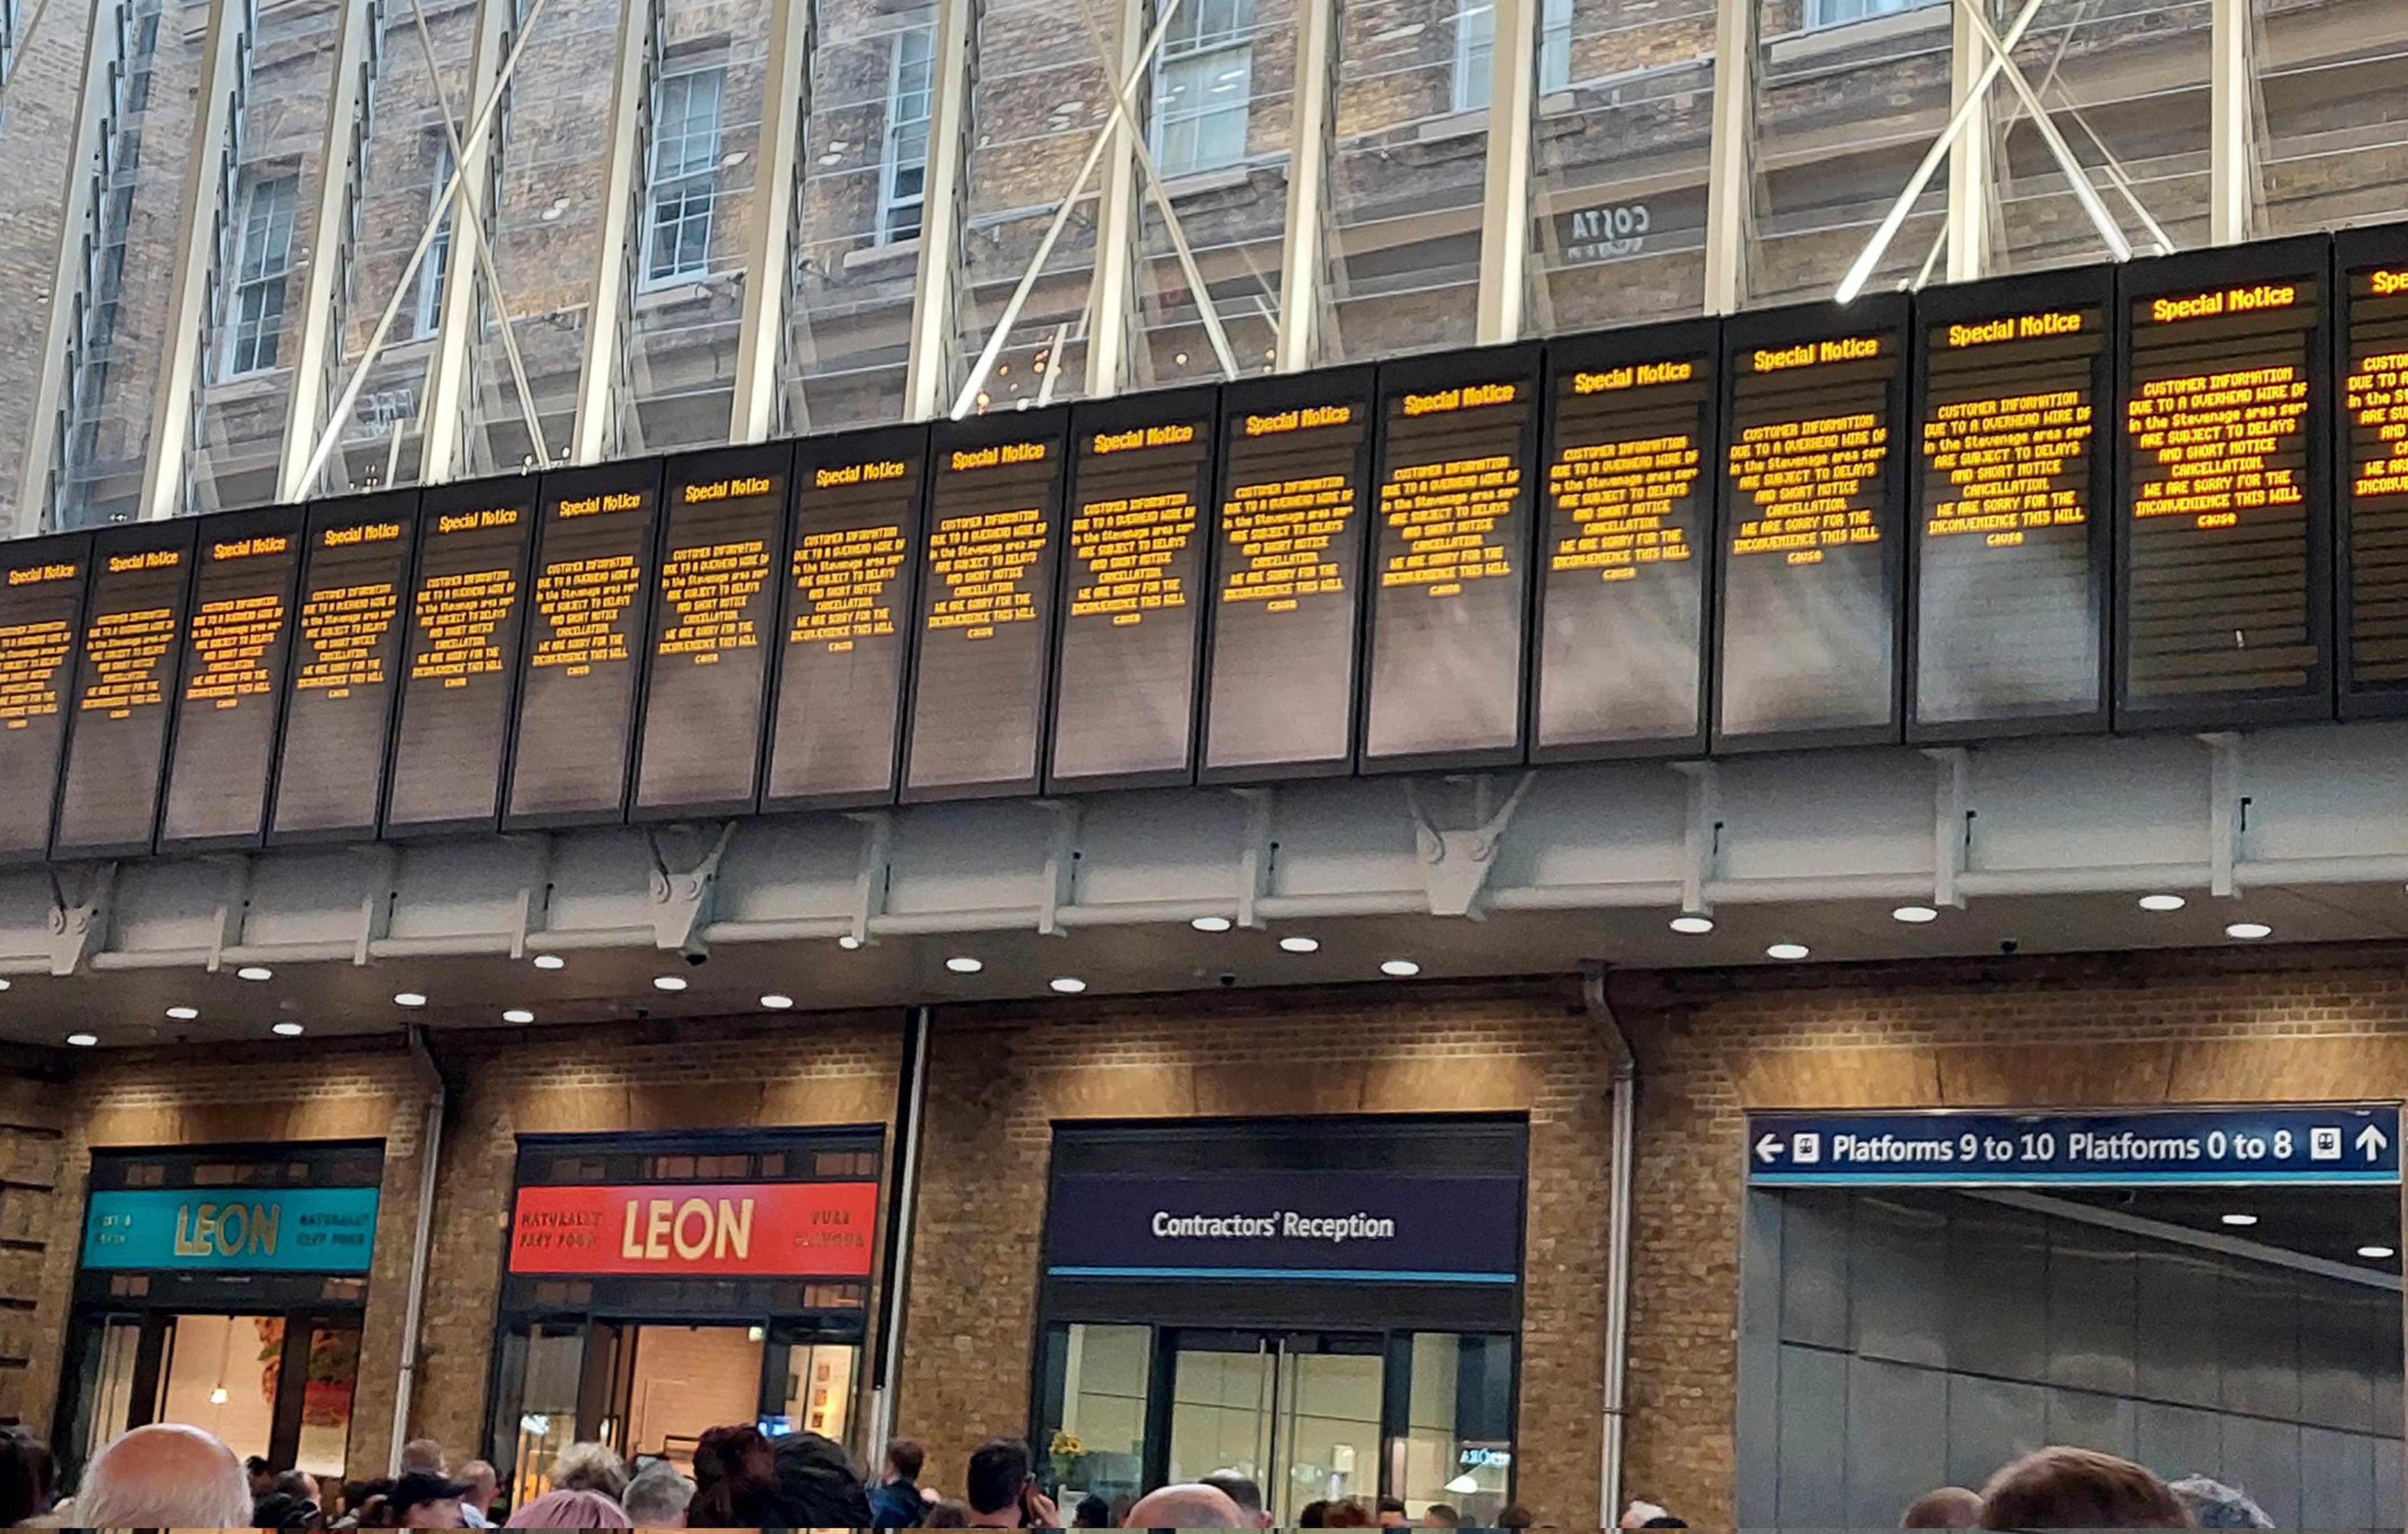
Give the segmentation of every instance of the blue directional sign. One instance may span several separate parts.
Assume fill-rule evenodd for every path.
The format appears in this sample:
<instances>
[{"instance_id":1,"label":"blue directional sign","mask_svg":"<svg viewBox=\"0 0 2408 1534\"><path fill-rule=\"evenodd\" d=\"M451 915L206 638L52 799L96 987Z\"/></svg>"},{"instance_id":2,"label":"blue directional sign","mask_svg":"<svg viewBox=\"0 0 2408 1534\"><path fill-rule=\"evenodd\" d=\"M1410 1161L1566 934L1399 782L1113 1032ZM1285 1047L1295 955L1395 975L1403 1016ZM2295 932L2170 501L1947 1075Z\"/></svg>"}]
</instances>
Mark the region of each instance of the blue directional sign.
<instances>
[{"instance_id":1,"label":"blue directional sign","mask_svg":"<svg viewBox=\"0 0 2408 1534\"><path fill-rule=\"evenodd\" d=\"M2354 1184L2396 1185L2401 1182L2400 1110L2393 1106L2342 1106L2032 1114L1962 1112L1750 1115L1747 1148L1749 1182L1758 1187L2100 1187L2176 1185Z\"/></svg>"}]
</instances>

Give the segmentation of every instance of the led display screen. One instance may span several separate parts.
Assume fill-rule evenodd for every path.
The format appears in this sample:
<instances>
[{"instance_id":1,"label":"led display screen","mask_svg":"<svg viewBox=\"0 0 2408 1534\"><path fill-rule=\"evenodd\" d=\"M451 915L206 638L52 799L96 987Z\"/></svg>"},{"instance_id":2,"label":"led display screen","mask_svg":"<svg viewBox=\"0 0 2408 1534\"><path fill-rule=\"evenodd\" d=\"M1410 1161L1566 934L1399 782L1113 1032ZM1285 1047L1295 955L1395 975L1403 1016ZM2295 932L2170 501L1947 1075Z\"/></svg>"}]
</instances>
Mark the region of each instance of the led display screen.
<instances>
[{"instance_id":1,"label":"led display screen","mask_svg":"<svg viewBox=\"0 0 2408 1534\"><path fill-rule=\"evenodd\" d=\"M37 862L48 851L64 742L74 695L77 638L82 624L91 550L89 537L79 535L0 545L0 780L17 787L0 799L0 862Z\"/></svg>"},{"instance_id":2,"label":"led display screen","mask_svg":"<svg viewBox=\"0 0 2408 1534\"><path fill-rule=\"evenodd\" d=\"M293 636L294 590L302 557L303 514L298 507L240 513L201 523L175 714L174 745L160 832L161 848L251 845L263 837L277 750L278 710L286 687Z\"/></svg>"},{"instance_id":3,"label":"led display screen","mask_svg":"<svg viewBox=\"0 0 2408 1534\"><path fill-rule=\"evenodd\" d=\"M123 855L149 851L152 844L171 720L171 707L189 592L194 523L183 519L175 523L119 525L96 534L67 745L67 758L51 852L53 857Z\"/></svg>"},{"instance_id":4,"label":"led display screen","mask_svg":"<svg viewBox=\"0 0 2408 1534\"><path fill-rule=\"evenodd\" d=\"M340 839L375 834L403 644L403 609L417 538L417 491L319 503L311 508L304 534L305 547L270 830L270 840Z\"/></svg>"}]
</instances>

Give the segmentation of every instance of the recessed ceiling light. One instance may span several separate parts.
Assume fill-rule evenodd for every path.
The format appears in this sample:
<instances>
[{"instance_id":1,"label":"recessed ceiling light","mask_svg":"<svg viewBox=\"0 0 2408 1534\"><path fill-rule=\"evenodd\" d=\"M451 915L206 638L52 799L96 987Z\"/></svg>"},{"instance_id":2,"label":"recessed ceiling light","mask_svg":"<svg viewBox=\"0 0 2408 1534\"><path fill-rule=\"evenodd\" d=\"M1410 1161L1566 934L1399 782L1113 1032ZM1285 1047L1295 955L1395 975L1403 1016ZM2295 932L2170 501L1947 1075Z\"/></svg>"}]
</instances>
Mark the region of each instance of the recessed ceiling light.
<instances>
[{"instance_id":1,"label":"recessed ceiling light","mask_svg":"<svg viewBox=\"0 0 2408 1534\"><path fill-rule=\"evenodd\" d=\"M759 998L761 1006L767 1010L789 1010L795 1006L794 997L781 994L766 994Z\"/></svg>"},{"instance_id":2,"label":"recessed ceiling light","mask_svg":"<svg viewBox=\"0 0 2408 1534\"><path fill-rule=\"evenodd\" d=\"M67 1035L65 1040L68 1045L80 1048L88 1048L95 1046L99 1041L96 1036L89 1033L79 1032Z\"/></svg>"},{"instance_id":3,"label":"recessed ceiling light","mask_svg":"<svg viewBox=\"0 0 2408 1534\"><path fill-rule=\"evenodd\" d=\"M173 1006L165 1009L165 1015L172 1020L190 1021L197 1019L200 1014L196 1009L187 1006Z\"/></svg>"},{"instance_id":4,"label":"recessed ceiling light","mask_svg":"<svg viewBox=\"0 0 2408 1534\"><path fill-rule=\"evenodd\" d=\"M273 970L264 966L246 966L237 969L236 974L239 979L250 982L265 982L273 979Z\"/></svg>"},{"instance_id":5,"label":"recessed ceiling light","mask_svg":"<svg viewBox=\"0 0 2408 1534\"><path fill-rule=\"evenodd\" d=\"M5 977L0 977L0 992L5 992L11 988L12 982Z\"/></svg>"},{"instance_id":6,"label":"recessed ceiling light","mask_svg":"<svg viewBox=\"0 0 2408 1534\"><path fill-rule=\"evenodd\" d=\"M687 988L688 982L683 977L672 975L662 975L654 978L652 982L653 988L666 993L673 993L681 992Z\"/></svg>"},{"instance_id":7,"label":"recessed ceiling light","mask_svg":"<svg viewBox=\"0 0 2408 1534\"><path fill-rule=\"evenodd\" d=\"M2253 922L2241 922L2229 925L2224 931L2228 938L2243 940L2256 940L2271 936L2272 927L2264 924Z\"/></svg>"},{"instance_id":8,"label":"recessed ceiling light","mask_svg":"<svg viewBox=\"0 0 2408 1534\"><path fill-rule=\"evenodd\" d=\"M208 1394L208 1399L211 1405L225 1405L229 1398L228 1388L221 1384L212 1387Z\"/></svg>"},{"instance_id":9,"label":"recessed ceiling light","mask_svg":"<svg viewBox=\"0 0 2408 1534\"><path fill-rule=\"evenodd\" d=\"M393 998L395 1005L407 1008L414 1008L425 1006L428 998L423 994L410 991L404 991L394 995Z\"/></svg>"},{"instance_id":10,"label":"recessed ceiling light","mask_svg":"<svg viewBox=\"0 0 2408 1534\"><path fill-rule=\"evenodd\" d=\"M534 955L532 959L533 965L539 969L552 970L558 970L565 968L566 959L557 954L546 953Z\"/></svg>"},{"instance_id":11,"label":"recessed ceiling light","mask_svg":"<svg viewBox=\"0 0 2408 1534\"><path fill-rule=\"evenodd\" d=\"M2220 1216L2220 1223L2228 1226L2243 1228L2254 1226L2259 1223L2259 1217L2254 1214L2243 1213L2227 1213Z\"/></svg>"},{"instance_id":12,"label":"recessed ceiling light","mask_svg":"<svg viewBox=\"0 0 2408 1534\"><path fill-rule=\"evenodd\" d=\"M1223 933L1231 930L1234 925L1230 918L1220 916L1201 916L1191 920L1189 925L1197 931L1208 933Z\"/></svg>"},{"instance_id":13,"label":"recessed ceiling light","mask_svg":"<svg viewBox=\"0 0 2408 1534\"><path fill-rule=\"evenodd\" d=\"M280 1037L288 1038L296 1038L302 1036L306 1030L303 1024L291 1021L280 1021L271 1025L271 1032Z\"/></svg>"},{"instance_id":14,"label":"recessed ceiling light","mask_svg":"<svg viewBox=\"0 0 2408 1534\"><path fill-rule=\"evenodd\" d=\"M839 947L847 951L856 950L863 946L862 940L859 937L849 933L838 937L838 941Z\"/></svg>"},{"instance_id":15,"label":"recessed ceiling light","mask_svg":"<svg viewBox=\"0 0 2408 1534\"><path fill-rule=\"evenodd\" d=\"M1697 914L1684 914L1672 918L1669 924L1671 930L1678 934L1694 936L1709 934L1715 929L1715 923L1709 917Z\"/></svg>"},{"instance_id":16,"label":"recessed ceiling light","mask_svg":"<svg viewBox=\"0 0 2408 1534\"><path fill-rule=\"evenodd\" d=\"M2388 1259L2396 1255L2395 1248L2383 1245L2364 1245L2356 1250L2359 1257L2373 1260Z\"/></svg>"},{"instance_id":17,"label":"recessed ceiling light","mask_svg":"<svg viewBox=\"0 0 2408 1534\"><path fill-rule=\"evenodd\" d=\"M534 1011L524 1009L507 1009L501 1014L503 1021L514 1024L530 1024L536 1021Z\"/></svg>"},{"instance_id":18,"label":"recessed ceiling light","mask_svg":"<svg viewBox=\"0 0 2408 1534\"><path fill-rule=\"evenodd\" d=\"M1383 962L1381 966L1383 973L1395 978L1410 978L1419 974L1421 968L1418 963L1406 959L1392 959Z\"/></svg>"},{"instance_id":19,"label":"recessed ceiling light","mask_svg":"<svg viewBox=\"0 0 2408 1534\"><path fill-rule=\"evenodd\" d=\"M1811 954L1809 948L1799 943L1784 941L1772 944L1765 951L1768 956L1776 960L1794 961L1805 959Z\"/></svg>"},{"instance_id":20,"label":"recessed ceiling light","mask_svg":"<svg viewBox=\"0 0 2408 1534\"><path fill-rule=\"evenodd\" d=\"M2186 897L2176 894L2161 893L2143 896L2138 901L2140 908L2152 912L2170 912L2185 909L2187 903Z\"/></svg>"},{"instance_id":21,"label":"recessed ceiling light","mask_svg":"<svg viewBox=\"0 0 2408 1534\"><path fill-rule=\"evenodd\" d=\"M1317 952L1320 946L1318 939L1306 936L1297 935L1282 938L1279 941L1279 947L1284 952L1297 954L1308 954Z\"/></svg>"},{"instance_id":22,"label":"recessed ceiling light","mask_svg":"<svg viewBox=\"0 0 2408 1534\"><path fill-rule=\"evenodd\" d=\"M1894 909L1891 914L1895 921L1911 925L1922 925L1935 922L1940 914L1935 909L1918 905L1906 905Z\"/></svg>"},{"instance_id":23,"label":"recessed ceiling light","mask_svg":"<svg viewBox=\"0 0 2408 1534\"><path fill-rule=\"evenodd\" d=\"M964 975L977 974L984 968L982 961L973 956L966 955L954 955L945 960L946 968L952 972Z\"/></svg>"},{"instance_id":24,"label":"recessed ceiling light","mask_svg":"<svg viewBox=\"0 0 2408 1534\"><path fill-rule=\"evenodd\" d=\"M1082 993L1087 988L1087 983L1077 976L1056 976L1048 982L1051 988L1057 993L1071 995Z\"/></svg>"}]
</instances>

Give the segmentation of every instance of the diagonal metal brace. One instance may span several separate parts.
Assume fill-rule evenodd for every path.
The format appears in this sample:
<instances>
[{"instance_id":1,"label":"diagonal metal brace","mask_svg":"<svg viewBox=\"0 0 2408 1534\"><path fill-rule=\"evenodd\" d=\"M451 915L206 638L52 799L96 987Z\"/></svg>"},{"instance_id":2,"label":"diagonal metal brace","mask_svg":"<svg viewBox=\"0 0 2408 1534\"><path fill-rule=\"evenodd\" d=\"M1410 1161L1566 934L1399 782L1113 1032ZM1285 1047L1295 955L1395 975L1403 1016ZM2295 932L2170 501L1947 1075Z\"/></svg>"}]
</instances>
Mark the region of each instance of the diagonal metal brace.
<instances>
[{"instance_id":1,"label":"diagonal metal brace","mask_svg":"<svg viewBox=\"0 0 2408 1534\"><path fill-rule=\"evenodd\" d=\"M650 889L654 907L655 947L695 954L708 953L700 932L711 917L720 866L738 825L733 820L724 823L713 847L690 870L673 871L666 860L658 834L646 834L652 864Z\"/></svg>"},{"instance_id":2,"label":"diagonal metal brace","mask_svg":"<svg viewBox=\"0 0 2408 1534\"><path fill-rule=\"evenodd\" d=\"M863 828L861 854L857 869L847 936L857 948L873 941L869 930L871 920L885 913L891 878L895 819L891 810L876 810L853 813L849 817Z\"/></svg>"},{"instance_id":3,"label":"diagonal metal brace","mask_svg":"<svg viewBox=\"0 0 2408 1534\"><path fill-rule=\"evenodd\" d=\"M1082 807L1077 801L1046 799L1037 803L1053 816L1040 890L1038 932L1045 936L1063 936L1059 916L1061 910L1076 903L1076 877L1080 856L1078 841L1082 822Z\"/></svg>"},{"instance_id":4,"label":"diagonal metal brace","mask_svg":"<svg viewBox=\"0 0 2408 1534\"><path fill-rule=\"evenodd\" d=\"M119 866L113 861L92 867L81 895L70 898L55 867L48 871L53 904L47 920L50 939L50 974L65 977L88 967L90 956L106 943L113 915L114 888Z\"/></svg>"},{"instance_id":5,"label":"diagonal metal brace","mask_svg":"<svg viewBox=\"0 0 2408 1534\"><path fill-rule=\"evenodd\" d=\"M1433 915L1482 919L1481 895L1494 868L1496 853L1519 805L1537 778L1534 772L1524 772L1502 804L1491 810L1492 780L1484 775L1472 780L1477 824L1469 829L1443 830L1436 826L1422 804L1416 782L1408 779L1404 784L1408 805L1415 828L1415 842Z\"/></svg>"}]
</instances>

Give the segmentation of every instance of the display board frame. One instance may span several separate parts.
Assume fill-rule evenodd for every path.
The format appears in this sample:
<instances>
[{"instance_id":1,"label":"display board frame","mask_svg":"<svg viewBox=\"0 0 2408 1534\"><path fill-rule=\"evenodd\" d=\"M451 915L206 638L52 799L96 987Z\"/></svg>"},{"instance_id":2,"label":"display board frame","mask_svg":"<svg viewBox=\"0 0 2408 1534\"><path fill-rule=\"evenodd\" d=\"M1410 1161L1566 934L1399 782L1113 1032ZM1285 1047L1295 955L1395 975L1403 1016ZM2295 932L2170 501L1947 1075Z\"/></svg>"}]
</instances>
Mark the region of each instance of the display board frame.
<instances>
[{"instance_id":1,"label":"display board frame","mask_svg":"<svg viewBox=\"0 0 2408 1534\"><path fill-rule=\"evenodd\" d=\"M34 834L24 845L0 850L0 868L36 867L48 858L64 783L68 740L75 710L93 554L92 535L86 531L24 540L13 546L7 558L0 561L0 581L11 570L31 570L69 561L75 566L73 594L61 604L67 611L68 638L64 653L55 664L55 722L46 774L38 771L27 786L38 796L38 810L28 818Z\"/></svg>"},{"instance_id":2,"label":"display board frame","mask_svg":"<svg viewBox=\"0 0 2408 1534\"><path fill-rule=\"evenodd\" d=\"M2387 266L2408 272L2408 222L2343 230L2333 236L2333 265L2329 286L2331 466L2332 650L2338 716L2344 720L2408 717L2408 682L2360 682L2354 628L2356 605L2355 574L2359 551L2355 510L2353 422L2348 407L2356 348L2355 319L2358 299L2352 287L2352 273L2364 267Z\"/></svg>"},{"instance_id":3,"label":"display board frame","mask_svg":"<svg viewBox=\"0 0 2408 1534\"><path fill-rule=\"evenodd\" d=\"M199 524L196 519L176 519L169 523L121 523L94 530L84 595L68 726L63 745L58 797L54 806L50 857L54 861L148 855L154 848L163 807L167 766L174 751L175 704L180 682L180 653L191 615L192 578ZM181 578L174 633L159 664L164 667L164 695L158 706L163 712L155 760L151 769L148 824L140 837L68 843L66 813L79 736L84 725L82 703L90 660L88 642L111 558L169 548L179 552Z\"/></svg>"}]
</instances>

